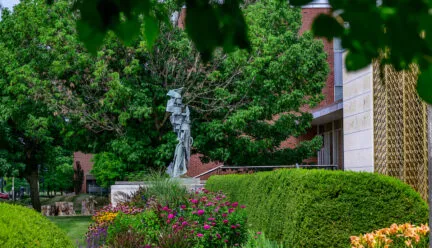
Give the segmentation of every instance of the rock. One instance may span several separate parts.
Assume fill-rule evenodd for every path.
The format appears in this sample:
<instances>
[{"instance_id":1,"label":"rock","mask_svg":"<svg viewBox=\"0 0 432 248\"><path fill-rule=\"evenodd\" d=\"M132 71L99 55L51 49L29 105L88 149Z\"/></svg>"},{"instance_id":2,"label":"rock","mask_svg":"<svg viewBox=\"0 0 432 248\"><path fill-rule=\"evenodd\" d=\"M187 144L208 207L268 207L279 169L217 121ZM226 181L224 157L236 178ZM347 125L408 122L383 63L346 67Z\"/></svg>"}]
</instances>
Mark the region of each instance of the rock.
<instances>
[{"instance_id":1,"label":"rock","mask_svg":"<svg viewBox=\"0 0 432 248\"><path fill-rule=\"evenodd\" d=\"M91 197L82 201L81 215L93 215L95 212L95 204L97 203L93 197Z\"/></svg>"},{"instance_id":2,"label":"rock","mask_svg":"<svg viewBox=\"0 0 432 248\"><path fill-rule=\"evenodd\" d=\"M73 208L73 203L71 202L56 202L55 205L55 207L58 213L57 215L60 216L72 216L76 215L76 214Z\"/></svg>"}]
</instances>

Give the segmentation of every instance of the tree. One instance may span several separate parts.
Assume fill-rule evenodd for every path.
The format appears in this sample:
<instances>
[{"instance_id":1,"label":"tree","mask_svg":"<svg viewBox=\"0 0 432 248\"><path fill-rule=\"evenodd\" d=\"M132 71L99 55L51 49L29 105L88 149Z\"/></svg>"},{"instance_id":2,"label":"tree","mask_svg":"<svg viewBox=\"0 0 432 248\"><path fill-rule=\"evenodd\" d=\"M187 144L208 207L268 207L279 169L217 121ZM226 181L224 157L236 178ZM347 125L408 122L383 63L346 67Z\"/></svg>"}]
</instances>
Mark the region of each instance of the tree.
<instances>
[{"instance_id":1,"label":"tree","mask_svg":"<svg viewBox=\"0 0 432 248\"><path fill-rule=\"evenodd\" d=\"M84 180L84 172L80 164L80 162L77 162L76 167L74 170L74 178L73 183L74 191L76 195L80 194L82 189L82 185Z\"/></svg>"},{"instance_id":2,"label":"tree","mask_svg":"<svg viewBox=\"0 0 432 248\"><path fill-rule=\"evenodd\" d=\"M338 37L342 39L342 46L349 51L346 61L346 69L351 70L358 70L369 64L372 59L381 59L383 64L391 64L398 70L407 69L410 64L415 63L419 65L421 73L418 80L418 93L427 103L432 103L432 43L432 26L431 1L417 0L410 1L406 0L394 1L389 0L373 1L354 0L350 1L341 1L329 0L333 12L328 15L319 15L314 22L313 28L315 35L329 38ZM187 8L186 30L189 36L207 60L217 47L223 47L225 51L232 51L234 47L251 49L251 43L247 34L248 26L245 20L241 7L244 2L239 0L219 1L188 0L183 2ZM159 4L155 1L135 1L99 0L85 1L81 0L76 6L79 11L85 12L77 23L81 34L81 39L91 51L95 51L102 43L102 38L94 38L88 34L96 33L102 37L111 29L122 39L128 43L135 35L124 36L124 33L138 34L137 18L141 13L145 16L149 30L145 39L153 42L158 35L157 28L158 22L165 22L171 13L167 12L156 15L147 14L157 8ZM291 0L289 1L279 1L281 5L290 4L296 6L306 5L313 0ZM122 14L127 17L122 20Z\"/></svg>"},{"instance_id":3,"label":"tree","mask_svg":"<svg viewBox=\"0 0 432 248\"><path fill-rule=\"evenodd\" d=\"M328 72L322 41L314 40L311 34L298 35L301 17L300 10L286 6L281 9L275 0L251 5L245 9L246 17L251 29L251 53L236 49L231 55L218 50L210 61L202 64L200 53L188 39L185 32L168 24L161 24L158 38L153 46L149 46L146 36L146 25L144 21L139 37L126 46L110 33L105 37L103 46L96 56L90 55L77 39L78 34L74 28L75 18L69 11L67 1L57 1L51 6L40 4L42 0L22 1L12 14L6 12L0 25L2 53L2 82L8 89L2 93L11 99L9 105L5 105L5 112L10 112L9 107L24 120L36 115L46 123L40 137L44 138L47 149L43 147L36 149L42 156L55 147L63 145L79 145L84 150L101 154L95 158L95 172L108 181L123 177L131 172L165 167L172 158L176 140L165 111L168 89L183 87L185 100L192 110L193 135L196 141L195 148L209 157L234 164L267 164L300 162L311 155L319 148L321 143L319 137L304 143L295 149L280 149L280 143L288 137L301 135L310 126L311 116L305 109L315 106L322 99L321 90ZM24 98L30 107L25 112L15 102ZM166 3L161 11L169 12L176 6ZM113 174L102 175L115 163ZM88 136L80 127L84 127L94 134ZM31 19L33 25L21 25ZM26 169L34 167L24 163ZM19 137L14 137L19 146Z\"/></svg>"},{"instance_id":4,"label":"tree","mask_svg":"<svg viewBox=\"0 0 432 248\"><path fill-rule=\"evenodd\" d=\"M227 54L219 50L208 63L201 63L200 54L187 38L182 30L161 24L160 36L150 49L145 42L145 25L139 40L127 47L110 35L93 61L81 67L79 75L71 69L67 69L56 75L56 94L60 94L62 101L56 101L59 111L75 116L87 127L99 135L107 137L114 132L115 137L107 140L102 149L106 152L96 156L93 173L104 186L122 178L128 173L153 168L165 167L171 159L176 141L170 126L165 108L167 99L166 94L169 89L183 87L184 102L191 107L196 151L201 152L211 158L234 164L275 164L300 162L314 154L321 144L319 137L303 143L295 149L280 149L280 143L292 135L299 136L310 126L311 116L304 107L314 107L322 99L321 90L328 72L325 53L321 42L313 39L310 34L298 35L301 17L299 9L281 8L273 1L250 5L245 11L251 33L250 37L252 48L250 53L240 50ZM55 62L60 65L66 64L76 69L74 59ZM71 58L88 56L78 50Z\"/></svg>"},{"instance_id":5,"label":"tree","mask_svg":"<svg viewBox=\"0 0 432 248\"><path fill-rule=\"evenodd\" d=\"M71 136L70 130L74 123L72 119L54 112L52 107L43 100L47 87L52 83L47 69L52 67L52 58L59 55L51 47L51 40L55 40L59 31L68 33L63 28L73 19L59 19L60 15L71 16L67 3L63 2L49 8L37 1L22 1L15 9L13 14L6 10L2 13L2 19L0 26L0 155L1 164L7 169L4 173L15 173L18 177L26 179L30 186L31 199L34 209L40 211L39 188L39 180L40 170L51 161L55 160L56 151L69 152L63 148L70 143L65 141Z\"/></svg>"},{"instance_id":6,"label":"tree","mask_svg":"<svg viewBox=\"0 0 432 248\"><path fill-rule=\"evenodd\" d=\"M73 159L71 155L71 151L61 148L57 147L50 151L50 155L46 161L42 165L40 169L40 176L43 177L43 187L47 190L48 194L52 191L56 192L60 192L63 194L64 191L68 191L72 189L73 185L73 181L72 180L74 175L73 164Z\"/></svg>"}]
</instances>

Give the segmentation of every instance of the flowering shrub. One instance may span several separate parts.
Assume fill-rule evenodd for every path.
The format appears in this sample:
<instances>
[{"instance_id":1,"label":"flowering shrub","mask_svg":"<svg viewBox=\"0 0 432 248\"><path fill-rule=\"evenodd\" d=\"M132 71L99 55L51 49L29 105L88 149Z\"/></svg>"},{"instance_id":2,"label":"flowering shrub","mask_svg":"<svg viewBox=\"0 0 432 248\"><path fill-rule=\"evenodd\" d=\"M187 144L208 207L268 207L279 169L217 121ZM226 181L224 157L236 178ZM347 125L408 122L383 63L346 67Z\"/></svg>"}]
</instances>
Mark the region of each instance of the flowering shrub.
<instances>
[{"instance_id":1,"label":"flowering shrub","mask_svg":"<svg viewBox=\"0 0 432 248\"><path fill-rule=\"evenodd\" d=\"M120 211L116 218L108 228L107 243L111 244L115 247L130 248L140 247L144 244L149 246L153 243L158 239L158 230L160 230L159 219L155 212L151 211L146 211L134 215L130 214L125 214Z\"/></svg>"},{"instance_id":2,"label":"flowering shrub","mask_svg":"<svg viewBox=\"0 0 432 248\"><path fill-rule=\"evenodd\" d=\"M113 223L119 212L126 214L133 215L140 213L145 209L135 207L131 207L126 205L119 205L115 207L109 205L104 207L98 211L93 215L92 219L94 223L90 225L87 234L86 232L87 247L98 247L106 242L108 227Z\"/></svg>"},{"instance_id":3,"label":"flowering shrub","mask_svg":"<svg viewBox=\"0 0 432 248\"><path fill-rule=\"evenodd\" d=\"M415 247L428 247L429 241L428 235L429 231L429 227L427 225L415 226L407 223L407 224L398 225L396 224L391 225L390 228L385 228L369 233L359 236L351 236L351 248L378 248Z\"/></svg>"},{"instance_id":4,"label":"flowering shrub","mask_svg":"<svg viewBox=\"0 0 432 248\"><path fill-rule=\"evenodd\" d=\"M200 192L196 192L194 196L190 198L188 204L181 205L175 209L170 209L167 205L160 210L160 215L168 226L170 226L174 233L181 231L186 233L187 238L193 240L196 246L201 247L211 247L238 246L246 241L247 237L247 230L245 225L246 219L245 212L241 210L245 206L241 206L236 202L228 202L225 195L221 193L212 193L204 189Z\"/></svg>"},{"instance_id":5,"label":"flowering shrub","mask_svg":"<svg viewBox=\"0 0 432 248\"><path fill-rule=\"evenodd\" d=\"M111 247L157 247L161 248L178 247L198 247L202 248L217 247L233 247L240 246L247 241L246 217L243 205L240 205L236 202L229 202L223 193L213 193L203 189L194 193L189 193L184 202L178 205L170 204L161 204L154 198L149 198L145 204L140 204L143 208L130 207L126 205L115 208L107 206L93 216L94 224L90 226L87 235L88 247L97 247L104 245Z\"/></svg>"}]
</instances>

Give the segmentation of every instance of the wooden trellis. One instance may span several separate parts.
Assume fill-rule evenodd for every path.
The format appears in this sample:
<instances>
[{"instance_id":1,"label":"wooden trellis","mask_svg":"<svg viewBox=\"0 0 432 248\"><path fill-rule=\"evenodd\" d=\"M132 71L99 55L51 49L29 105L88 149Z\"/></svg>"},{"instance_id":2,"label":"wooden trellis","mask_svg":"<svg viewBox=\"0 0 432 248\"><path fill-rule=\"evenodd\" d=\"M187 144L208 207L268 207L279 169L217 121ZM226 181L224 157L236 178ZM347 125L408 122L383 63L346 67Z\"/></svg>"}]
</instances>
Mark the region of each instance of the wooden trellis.
<instances>
[{"instance_id":1,"label":"wooden trellis","mask_svg":"<svg viewBox=\"0 0 432 248\"><path fill-rule=\"evenodd\" d=\"M428 190L427 168L428 164L427 143L427 115L426 104L421 101L416 92L416 83L418 72L418 68L413 65L409 71L396 72L391 66L385 66L381 68L378 62L375 62L373 66L373 92L374 102L373 106L374 118L374 149L375 171L379 173L399 178L410 185L421 194L424 199L427 200Z\"/></svg>"}]
</instances>

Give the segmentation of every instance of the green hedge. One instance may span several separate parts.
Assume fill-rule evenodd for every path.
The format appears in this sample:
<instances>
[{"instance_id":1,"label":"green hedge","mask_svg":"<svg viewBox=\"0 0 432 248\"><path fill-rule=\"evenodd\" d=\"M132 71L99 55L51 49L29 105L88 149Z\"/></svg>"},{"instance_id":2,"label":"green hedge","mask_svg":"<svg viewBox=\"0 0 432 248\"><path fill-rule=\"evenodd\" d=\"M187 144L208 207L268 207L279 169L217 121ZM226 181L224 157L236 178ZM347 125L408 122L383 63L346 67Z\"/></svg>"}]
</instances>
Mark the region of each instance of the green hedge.
<instances>
[{"instance_id":1,"label":"green hedge","mask_svg":"<svg viewBox=\"0 0 432 248\"><path fill-rule=\"evenodd\" d=\"M213 191L223 190L232 201L236 201L247 205L248 221L253 229L263 231L270 240L281 241L289 247L349 247L349 236L373 231L373 230L389 226L393 223L402 223L409 222L414 224L427 223L428 219L428 208L426 203L411 187L396 179L378 174L319 170L300 170L294 169L243 175L236 175L214 176L207 181L206 188Z\"/></svg>"},{"instance_id":2,"label":"green hedge","mask_svg":"<svg viewBox=\"0 0 432 248\"><path fill-rule=\"evenodd\" d=\"M46 248L59 247L64 248L73 247L72 243L65 234L64 232L39 213L31 209L25 207L3 203L0 203L0 247L17 248L27 247L25 248L40 247Z\"/></svg>"}]
</instances>

